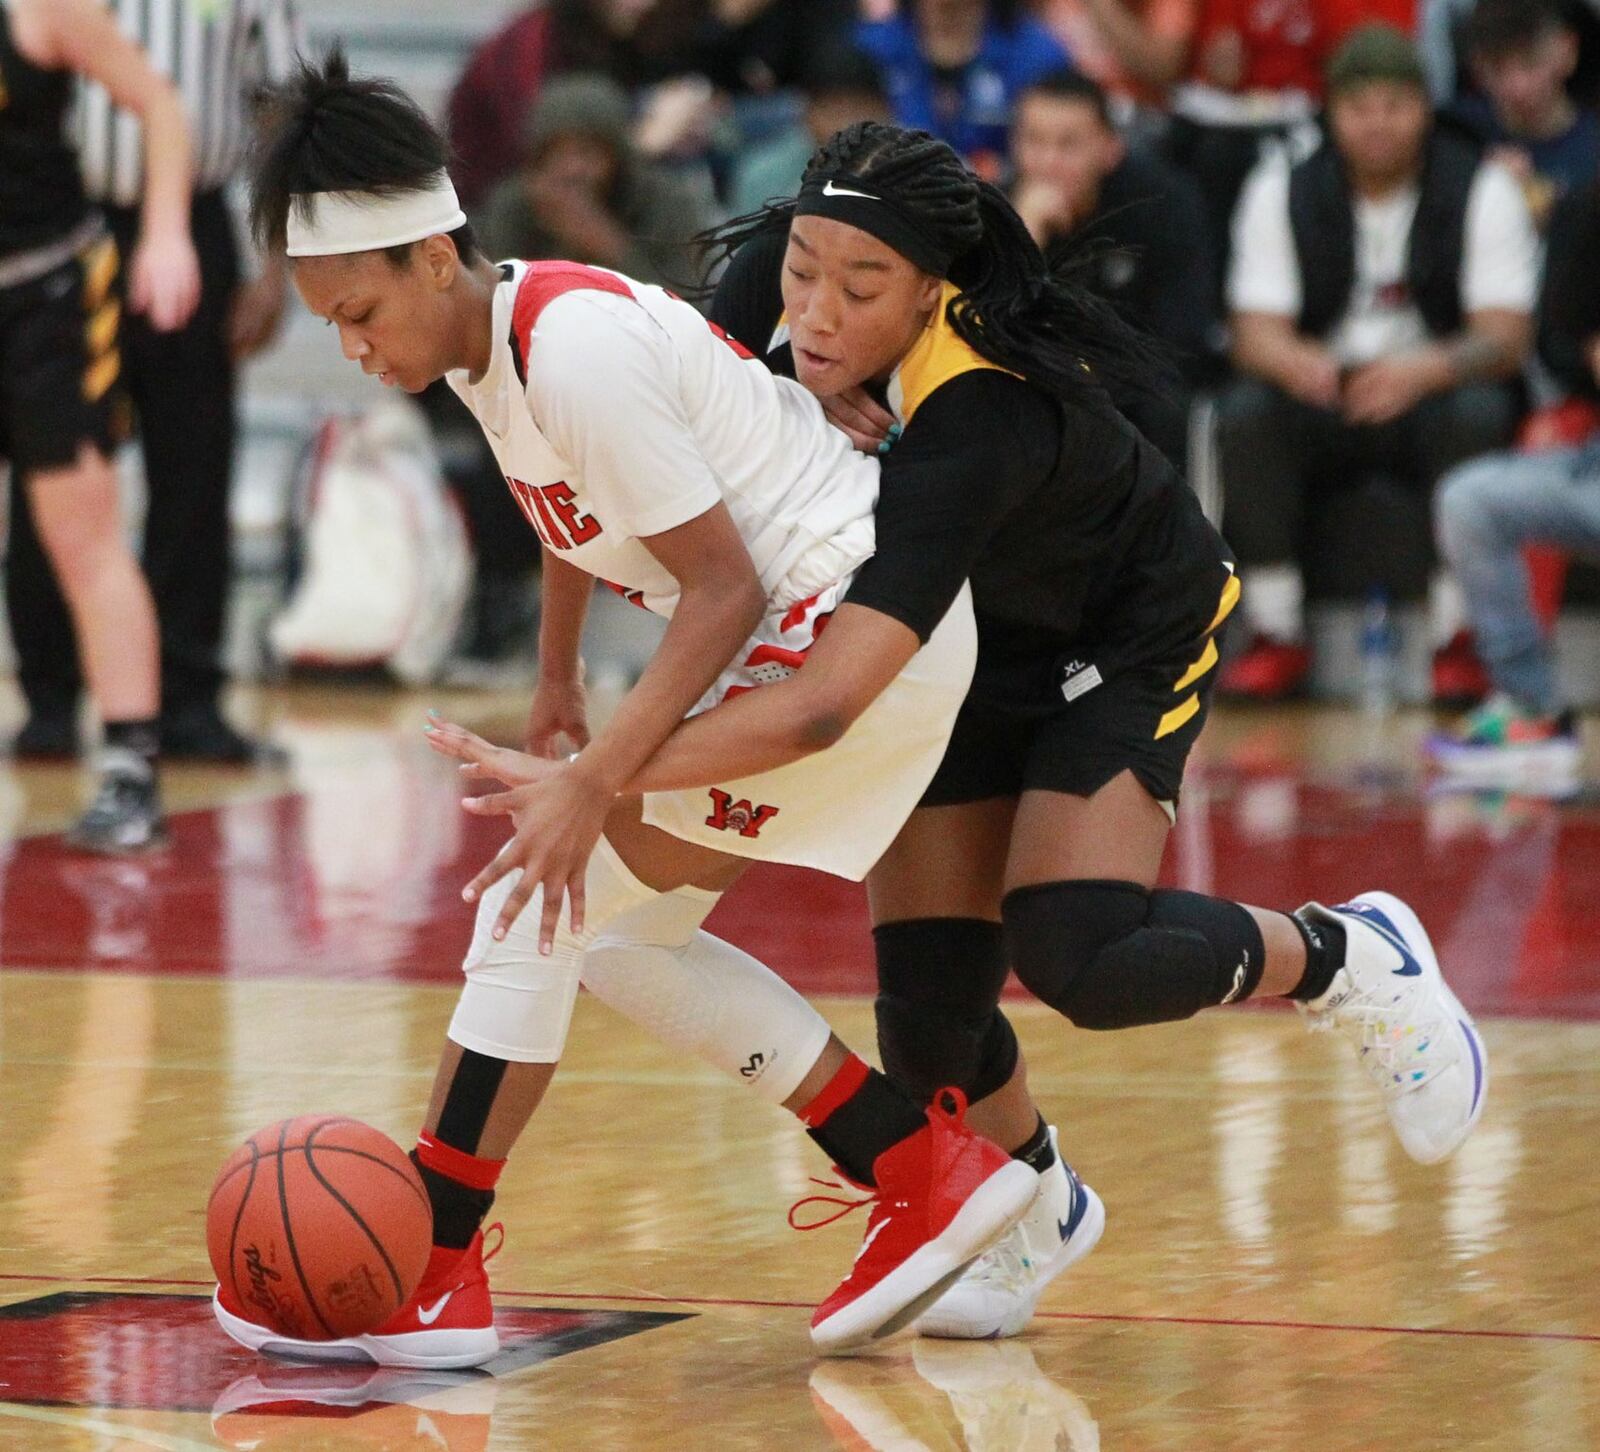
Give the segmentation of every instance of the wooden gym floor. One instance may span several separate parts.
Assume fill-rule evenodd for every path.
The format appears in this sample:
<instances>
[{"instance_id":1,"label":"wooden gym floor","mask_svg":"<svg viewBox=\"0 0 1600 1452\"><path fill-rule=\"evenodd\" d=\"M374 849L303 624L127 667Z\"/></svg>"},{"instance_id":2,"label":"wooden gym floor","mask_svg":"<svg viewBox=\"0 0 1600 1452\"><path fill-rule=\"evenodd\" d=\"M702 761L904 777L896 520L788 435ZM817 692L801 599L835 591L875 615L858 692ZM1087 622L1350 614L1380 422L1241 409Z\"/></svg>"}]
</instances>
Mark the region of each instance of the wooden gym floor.
<instances>
[{"instance_id":1,"label":"wooden gym floor","mask_svg":"<svg viewBox=\"0 0 1600 1452\"><path fill-rule=\"evenodd\" d=\"M489 1375L447 1376L295 1368L246 1355L212 1326L202 1207L216 1165L250 1129L293 1112L348 1111L410 1143L448 1015L469 923L455 893L496 840L457 809L451 772L420 744L426 704L512 737L517 698L291 691L247 700L296 756L285 774L171 771L172 846L150 857L100 862L65 854L57 836L83 785L71 767L0 770L0 1449L120 1452L214 1448L483 1452L487 1449L1054 1449L1058 1452L1573 1451L1600 1447L1600 1221L1594 1169L1600 1114L1600 812L1587 800L1436 796L1414 767L1421 716L1375 728L1326 708L1218 716L1201 747L1169 858L1172 883L1280 906L1386 885L1417 906L1462 997L1483 1019L1494 1070L1487 1113L1471 1142L1444 1167L1407 1162L1342 1045L1305 1035L1293 1013L1248 1009L1120 1035L1080 1033L1021 999L1015 1006L1037 1094L1110 1216L1103 1245L1053 1287L1027 1336L1004 1344L903 1341L868 1359L819 1363L807 1351L806 1318L855 1253L861 1217L804 1236L787 1229L784 1211L826 1167L791 1123L695 1065L678 1063L590 1000L581 1001L565 1069L501 1185L506 1247L491 1268L507 1347ZM715 924L811 992L848 1040L871 1044L870 967L858 892L806 873L754 874L721 908Z\"/></svg>"}]
</instances>

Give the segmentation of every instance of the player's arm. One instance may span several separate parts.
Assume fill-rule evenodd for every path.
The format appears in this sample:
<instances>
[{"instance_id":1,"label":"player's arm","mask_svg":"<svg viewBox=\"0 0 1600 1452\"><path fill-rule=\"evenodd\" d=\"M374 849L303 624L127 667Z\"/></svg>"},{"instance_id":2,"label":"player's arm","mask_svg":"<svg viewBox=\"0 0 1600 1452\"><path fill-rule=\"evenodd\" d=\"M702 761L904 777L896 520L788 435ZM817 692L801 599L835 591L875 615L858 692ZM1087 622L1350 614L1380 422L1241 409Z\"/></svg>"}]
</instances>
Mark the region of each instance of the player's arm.
<instances>
[{"instance_id":1,"label":"player's arm","mask_svg":"<svg viewBox=\"0 0 1600 1452\"><path fill-rule=\"evenodd\" d=\"M52 54L59 65L100 83L117 105L137 115L143 124L146 156L146 179L141 220L141 242L130 270L129 300L135 311L148 312L153 325L162 331L178 327L190 316L200 297L199 267L188 233L193 161L191 134L177 90L151 66L144 52L121 32L113 16L95 0L55 0L42 11L48 18Z\"/></svg>"},{"instance_id":2,"label":"player's arm","mask_svg":"<svg viewBox=\"0 0 1600 1452\"><path fill-rule=\"evenodd\" d=\"M832 746L905 667L923 643L909 627L873 608L846 603L836 612L821 640L811 649L803 669L786 680L751 691L682 723L628 784L629 792L666 791L709 785L774 769Z\"/></svg>"},{"instance_id":3,"label":"player's arm","mask_svg":"<svg viewBox=\"0 0 1600 1452\"><path fill-rule=\"evenodd\" d=\"M757 626L765 608L765 593L727 506L721 503L688 523L641 541L679 582L680 598L658 648L635 685L622 700L607 726L574 761L573 767L596 791L611 797L621 792L705 693Z\"/></svg>"},{"instance_id":4,"label":"player's arm","mask_svg":"<svg viewBox=\"0 0 1600 1452\"><path fill-rule=\"evenodd\" d=\"M530 708L525 738L527 750L540 757L554 757L562 753L562 739L579 749L589 743L581 640L595 584L594 577L564 561L546 545L542 549L538 663L538 677Z\"/></svg>"},{"instance_id":5,"label":"player's arm","mask_svg":"<svg viewBox=\"0 0 1600 1452\"><path fill-rule=\"evenodd\" d=\"M1055 464L1062 433L1058 410L1046 397L1011 376L987 369L952 379L925 403L884 463L877 515L877 553L862 569L846 600L798 672L784 681L759 688L683 723L630 784L630 790L672 790L707 785L787 764L833 745L900 672L945 616L998 523L1045 479Z\"/></svg>"},{"instance_id":6,"label":"player's arm","mask_svg":"<svg viewBox=\"0 0 1600 1452\"><path fill-rule=\"evenodd\" d=\"M513 870L522 871L491 931L502 938L537 888L543 887L540 949L550 951L563 900L570 898L573 929L583 927L583 874L616 796L708 689L754 629L766 607L765 590L687 418L675 386L679 360L663 330L636 304L609 296L578 293L557 299L542 313L529 345L527 402L543 433L579 479L604 529L638 540L678 583L678 602L653 658L605 727L570 763L498 797L468 802L473 812L511 815L517 836L464 890L469 901Z\"/></svg>"}]
</instances>

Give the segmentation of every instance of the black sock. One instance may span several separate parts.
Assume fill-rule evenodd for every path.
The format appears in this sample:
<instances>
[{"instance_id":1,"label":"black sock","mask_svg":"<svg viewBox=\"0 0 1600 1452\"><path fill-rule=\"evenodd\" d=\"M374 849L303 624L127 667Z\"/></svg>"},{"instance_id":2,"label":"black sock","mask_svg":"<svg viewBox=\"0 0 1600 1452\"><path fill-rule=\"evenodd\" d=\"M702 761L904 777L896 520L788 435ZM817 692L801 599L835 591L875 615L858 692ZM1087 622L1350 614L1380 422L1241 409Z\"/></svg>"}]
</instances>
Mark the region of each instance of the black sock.
<instances>
[{"instance_id":1,"label":"black sock","mask_svg":"<svg viewBox=\"0 0 1600 1452\"><path fill-rule=\"evenodd\" d=\"M1344 965L1346 949L1346 934L1343 926L1319 915L1314 917L1303 908L1289 915L1299 931L1306 945L1306 967L1300 982L1285 996L1292 1000L1307 1002L1317 999L1328 991L1336 974Z\"/></svg>"},{"instance_id":2,"label":"black sock","mask_svg":"<svg viewBox=\"0 0 1600 1452\"><path fill-rule=\"evenodd\" d=\"M884 1151L925 1127L927 1115L908 1095L878 1071L869 1069L864 1080L851 1096L831 1112L821 1124L807 1130L810 1136L846 1174L858 1183L875 1186L874 1161Z\"/></svg>"},{"instance_id":3,"label":"black sock","mask_svg":"<svg viewBox=\"0 0 1600 1452\"><path fill-rule=\"evenodd\" d=\"M159 752L159 718L108 721L104 723L103 735L105 748L135 754L151 769Z\"/></svg>"},{"instance_id":4,"label":"black sock","mask_svg":"<svg viewBox=\"0 0 1600 1452\"><path fill-rule=\"evenodd\" d=\"M433 1244L444 1248L465 1249L471 1242L495 1200L494 1190L476 1190L432 1169L421 1162L415 1149L409 1155L421 1177L433 1210L434 1223Z\"/></svg>"},{"instance_id":5,"label":"black sock","mask_svg":"<svg viewBox=\"0 0 1600 1452\"><path fill-rule=\"evenodd\" d=\"M475 1155L508 1065L506 1061L463 1048L460 1061L453 1076L443 1104L434 1137L443 1143L466 1154Z\"/></svg>"},{"instance_id":6,"label":"black sock","mask_svg":"<svg viewBox=\"0 0 1600 1452\"><path fill-rule=\"evenodd\" d=\"M432 1139L461 1155L476 1156L487 1121L508 1066L506 1061L464 1048L450 1083ZM410 1156L418 1168L434 1211L434 1244L448 1248L466 1248L494 1203L494 1190L477 1189L422 1163L414 1149Z\"/></svg>"},{"instance_id":7,"label":"black sock","mask_svg":"<svg viewBox=\"0 0 1600 1452\"><path fill-rule=\"evenodd\" d=\"M1046 1124L1041 1115L1031 1137L1011 1153L1012 1158L1027 1164L1038 1173L1043 1173L1057 1163L1057 1155Z\"/></svg>"}]
</instances>

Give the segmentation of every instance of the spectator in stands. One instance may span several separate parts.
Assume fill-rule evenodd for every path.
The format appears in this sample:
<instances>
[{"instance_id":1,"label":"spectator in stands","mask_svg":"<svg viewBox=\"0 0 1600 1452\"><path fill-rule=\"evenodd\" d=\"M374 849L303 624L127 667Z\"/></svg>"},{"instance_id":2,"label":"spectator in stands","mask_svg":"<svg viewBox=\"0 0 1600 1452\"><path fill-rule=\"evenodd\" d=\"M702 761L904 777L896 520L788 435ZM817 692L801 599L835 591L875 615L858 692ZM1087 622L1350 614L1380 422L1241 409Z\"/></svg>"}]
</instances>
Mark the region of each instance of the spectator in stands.
<instances>
[{"instance_id":1,"label":"spectator in stands","mask_svg":"<svg viewBox=\"0 0 1600 1452\"><path fill-rule=\"evenodd\" d=\"M752 212L772 198L791 196L797 191L803 170L814 150L837 131L859 120L889 120L889 113L884 88L875 63L863 53L843 46L817 54L800 82L806 98L803 119L786 133L746 153L737 163L729 193L729 208L736 216Z\"/></svg>"},{"instance_id":2,"label":"spectator in stands","mask_svg":"<svg viewBox=\"0 0 1600 1452\"><path fill-rule=\"evenodd\" d=\"M1190 396L1207 354L1216 291L1203 254L1193 244L1201 226L1200 203L1192 183L1152 155L1128 147L1112 122L1108 98L1097 82L1067 68L1027 86L1020 96L1010 144L1015 172L1010 194L1014 206L1047 256L1070 256L1079 241L1093 239L1092 282L1132 321L1171 347L1185 386L1117 400L1125 413L1181 468L1185 460Z\"/></svg>"},{"instance_id":3,"label":"spectator in stands","mask_svg":"<svg viewBox=\"0 0 1600 1452\"><path fill-rule=\"evenodd\" d=\"M705 0L544 0L514 17L475 51L448 99L447 136L456 159L451 174L465 208L481 207L496 184L511 173L521 161L528 113L546 77L572 70L603 71L629 91L694 72L694 44L705 17Z\"/></svg>"},{"instance_id":4,"label":"spectator in stands","mask_svg":"<svg viewBox=\"0 0 1600 1452\"><path fill-rule=\"evenodd\" d=\"M1039 7L1042 18L1071 54L1073 65L1103 86L1113 99L1119 123L1127 123L1135 105L1165 109L1168 92L1186 71L1200 12L1200 0L1044 0Z\"/></svg>"},{"instance_id":5,"label":"spectator in stands","mask_svg":"<svg viewBox=\"0 0 1600 1452\"><path fill-rule=\"evenodd\" d=\"M1572 714L1564 709L1556 683L1552 643L1534 615L1522 547L1539 543L1600 560L1600 436L1581 444L1533 453L1498 453L1467 463L1442 481L1435 520L1441 551L1461 584L1480 653L1490 673L1494 694L1452 732L1429 742L1429 754L1446 769L1476 772L1530 766L1576 767L1580 752ZM1600 182L1592 181L1559 204L1553 220L1540 310L1540 353L1552 373L1574 396L1600 405L1600 209Z\"/></svg>"},{"instance_id":6,"label":"spectator in stands","mask_svg":"<svg viewBox=\"0 0 1600 1452\"><path fill-rule=\"evenodd\" d=\"M1600 168L1600 119L1574 103L1566 89L1578 59L1578 40L1557 0L1479 0L1466 25L1468 57L1482 93L1462 99L1451 111L1520 180L1536 222L1542 230L1559 195L1592 179Z\"/></svg>"},{"instance_id":7,"label":"spectator in stands","mask_svg":"<svg viewBox=\"0 0 1600 1452\"><path fill-rule=\"evenodd\" d=\"M1239 558L1252 641L1220 678L1224 690L1265 700L1291 694L1303 684L1311 661L1303 636L1301 558L1309 495L1380 473L1424 491L1463 460L1507 445L1518 413L1517 377L1528 348L1536 280L1536 237L1515 179L1456 139L1432 130L1422 69L1411 41L1391 27L1373 25L1353 31L1328 67L1330 142L1294 168L1264 162L1247 184L1236 221L1229 289L1235 363L1244 377L1224 396L1219 419L1219 449L1225 501L1225 531Z\"/></svg>"},{"instance_id":8,"label":"spectator in stands","mask_svg":"<svg viewBox=\"0 0 1600 1452\"><path fill-rule=\"evenodd\" d=\"M1195 179L1201 199L1211 266L1220 290L1229 259L1231 219L1246 177L1269 149L1308 152L1318 140L1315 116L1319 109L1330 22L1324 0L1285 0L1267 5L1241 0L1202 0L1184 77L1168 99L1172 117L1164 147L1169 159Z\"/></svg>"},{"instance_id":9,"label":"spectator in stands","mask_svg":"<svg viewBox=\"0 0 1600 1452\"><path fill-rule=\"evenodd\" d=\"M687 287L695 278L692 237L715 219L709 200L687 177L637 155L630 136L630 105L626 93L614 81L595 73L571 73L547 80L528 118L523 161L514 176L499 185L474 223L488 256L528 259L560 258L613 268L642 281Z\"/></svg>"},{"instance_id":10,"label":"spectator in stands","mask_svg":"<svg viewBox=\"0 0 1600 1452\"><path fill-rule=\"evenodd\" d=\"M863 20L856 33L857 43L876 61L882 72L895 122L928 131L951 145L982 177L997 181L1004 169L1011 112L1016 96L1033 80L1070 62L1059 42L1015 0L911 0L883 18Z\"/></svg>"}]
</instances>

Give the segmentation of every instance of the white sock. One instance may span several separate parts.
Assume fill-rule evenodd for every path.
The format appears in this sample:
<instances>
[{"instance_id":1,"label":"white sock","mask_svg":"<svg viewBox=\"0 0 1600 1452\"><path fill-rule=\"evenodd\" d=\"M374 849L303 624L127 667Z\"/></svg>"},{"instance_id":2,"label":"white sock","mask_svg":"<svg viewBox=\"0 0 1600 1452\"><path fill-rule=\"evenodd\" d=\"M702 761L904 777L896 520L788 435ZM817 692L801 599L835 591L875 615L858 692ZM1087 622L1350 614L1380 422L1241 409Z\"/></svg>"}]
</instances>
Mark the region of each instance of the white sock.
<instances>
[{"instance_id":1,"label":"white sock","mask_svg":"<svg viewBox=\"0 0 1600 1452\"><path fill-rule=\"evenodd\" d=\"M1292 644L1301 642L1304 634L1303 608L1304 586L1299 566L1285 564L1250 567L1240 572L1243 612L1252 630L1281 643Z\"/></svg>"},{"instance_id":2,"label":"white sock","mask_svg":"<svg viewBox=\"0 0 1600 1452\"><path fill-rule=\"evenodd\" d=\"M1469 622L1463 593L1456 578L1447 572L1439 572L1431 578L1428 603L1431 638L1436 649L1447 645L1458 632L1466 628Z\"/></svg>"}]
</instances>

